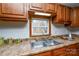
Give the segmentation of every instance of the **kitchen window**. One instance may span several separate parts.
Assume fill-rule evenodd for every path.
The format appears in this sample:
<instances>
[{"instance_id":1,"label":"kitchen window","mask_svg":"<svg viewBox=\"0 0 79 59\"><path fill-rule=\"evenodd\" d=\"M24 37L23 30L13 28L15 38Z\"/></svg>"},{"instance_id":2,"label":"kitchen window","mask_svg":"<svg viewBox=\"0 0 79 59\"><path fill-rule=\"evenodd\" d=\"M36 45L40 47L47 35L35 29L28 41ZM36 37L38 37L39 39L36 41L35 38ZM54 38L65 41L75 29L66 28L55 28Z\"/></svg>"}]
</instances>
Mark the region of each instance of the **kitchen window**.
<instances>
[{"instance_id":1,"label":"kitchen window","mask_svg":"<svg viewBox=\"0 0 79 59\"><path fill-rule=\"evenodd\" d=\"M50 29L51 25L50 27L50 22L49 18L31 18L30 23L30 36L39 36L50 35L50 31L52 31Z\"/></svg>"}]
</instances>

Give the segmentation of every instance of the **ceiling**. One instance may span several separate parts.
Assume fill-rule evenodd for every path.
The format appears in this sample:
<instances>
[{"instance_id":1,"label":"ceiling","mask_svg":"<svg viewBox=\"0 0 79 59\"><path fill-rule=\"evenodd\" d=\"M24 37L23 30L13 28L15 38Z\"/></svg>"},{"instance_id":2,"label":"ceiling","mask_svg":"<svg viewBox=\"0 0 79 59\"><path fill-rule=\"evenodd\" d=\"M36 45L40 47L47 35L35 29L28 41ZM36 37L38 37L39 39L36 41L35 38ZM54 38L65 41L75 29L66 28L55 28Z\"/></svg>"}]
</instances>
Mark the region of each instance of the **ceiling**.
<instances>
[{"instance_id":1,"label":"ceiling","mask_svg":"<svg viewBox=\"0 0 79 59\"><path fill-rule=\"evenodd\" d=\"M79 7L79 3L61 3L64 5L71 7Z\"/></svg>"}]
</instances>

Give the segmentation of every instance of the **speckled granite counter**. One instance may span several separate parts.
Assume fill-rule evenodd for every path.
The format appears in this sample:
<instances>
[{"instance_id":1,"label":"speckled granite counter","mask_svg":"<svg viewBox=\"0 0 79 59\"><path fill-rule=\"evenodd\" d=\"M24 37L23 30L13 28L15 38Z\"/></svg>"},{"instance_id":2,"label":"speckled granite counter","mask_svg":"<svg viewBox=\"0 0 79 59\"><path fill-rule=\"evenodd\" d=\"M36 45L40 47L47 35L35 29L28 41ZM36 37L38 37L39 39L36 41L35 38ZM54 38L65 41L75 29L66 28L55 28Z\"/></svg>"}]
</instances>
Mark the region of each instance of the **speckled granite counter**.
<instances>
[{"instance_id":1,"label":"speckled granite counter","mask_svg":"<svg viewBox=\"0 0 79 59\"><path fill-rule=\"evenodd\" d=\"M64 43L58 45L45 47L43 48L35 49L31 49L31 48L30 44L29 44L31 40L25 41L24 41L21 43L20 44L8 45L0 47L0 56L23 56L28 55L35 54L46 51L59 48L73 44L78 43L79 43L79 37L76 37L72 40L74 41L70 41L62 39L56 39L56 40Z\"/></svg>"}]
</instances>

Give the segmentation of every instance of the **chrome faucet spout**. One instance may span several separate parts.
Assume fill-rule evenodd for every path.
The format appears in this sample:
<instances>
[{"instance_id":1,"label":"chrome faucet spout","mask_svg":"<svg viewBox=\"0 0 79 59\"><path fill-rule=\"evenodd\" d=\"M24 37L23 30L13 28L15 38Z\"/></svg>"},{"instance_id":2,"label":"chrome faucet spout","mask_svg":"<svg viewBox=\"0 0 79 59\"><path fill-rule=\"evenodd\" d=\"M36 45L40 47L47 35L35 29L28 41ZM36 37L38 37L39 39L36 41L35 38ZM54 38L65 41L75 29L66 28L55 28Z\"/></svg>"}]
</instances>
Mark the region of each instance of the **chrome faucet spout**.
<instances>
[{"instance_id":1,"label":"chrome faucet spout","mask_svg":"<svg viewBox=\"0 0 79 59\"><path fill-rule=\"evenodd\" d=\"M72 33L69 33L68 37L69 35L68 40L73 40L72 37Z\"/></svg>"}]
</instances>

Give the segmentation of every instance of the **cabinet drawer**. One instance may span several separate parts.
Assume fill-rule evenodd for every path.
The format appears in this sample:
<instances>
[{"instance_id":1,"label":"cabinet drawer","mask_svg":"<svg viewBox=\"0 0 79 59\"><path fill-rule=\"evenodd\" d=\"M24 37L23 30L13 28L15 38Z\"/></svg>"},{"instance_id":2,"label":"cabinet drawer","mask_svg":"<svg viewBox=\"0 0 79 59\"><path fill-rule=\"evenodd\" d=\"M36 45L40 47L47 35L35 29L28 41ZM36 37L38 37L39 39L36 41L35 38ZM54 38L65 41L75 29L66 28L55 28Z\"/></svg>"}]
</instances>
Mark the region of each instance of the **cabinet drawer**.
<instances>
[{"instance_id":1,"label":"cabinet drawer","mask_svg":"<svg viewBox=\"0 0 79 59\"><path fill-rule=\"evenodd\" d=\"M72 44L74 45L67 46L67 48L76 48L77 46L77 44Z\"/></svg>"},{"instance_id":2,"label":"cabinet drawer","mask_svg":"<svg viewBox=\"0 0 79 59\"><path fill-rule=\"evenodd\" d=\"M38 53L40 54L36 54L33 56L51 56L51 51L46 51L48 52Z\"/></svg>"},{"instance_id":3,"label":"cabinet drawer","mask_svg":"<svg viewBox=\"0 0 79 59\"><path fill-rule=\"evenodd\" d=\"M65 48L63 47L64 48L60 48L52 51L52 55L55 56L65 55Z\"/></svg>"}]
</instances>

